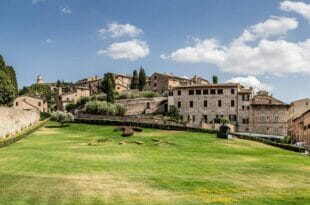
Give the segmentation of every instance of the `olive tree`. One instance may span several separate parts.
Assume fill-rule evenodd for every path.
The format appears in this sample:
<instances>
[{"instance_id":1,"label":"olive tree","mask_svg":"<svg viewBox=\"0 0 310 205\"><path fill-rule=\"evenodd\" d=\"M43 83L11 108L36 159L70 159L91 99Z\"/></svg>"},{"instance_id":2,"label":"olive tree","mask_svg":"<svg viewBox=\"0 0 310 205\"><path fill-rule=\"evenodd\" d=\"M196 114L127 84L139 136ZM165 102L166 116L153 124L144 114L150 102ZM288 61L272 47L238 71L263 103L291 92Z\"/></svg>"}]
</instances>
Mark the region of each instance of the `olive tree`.
<instances>
[{"instance_id":1,"label":"olive tree","mask_svg":"<svg viewBox=\"0 0 310 205\"><path fill-rule=\"evenodd\" d=\"M51 118L49 118L53 121L60 123L62 127L63 127L65 123L68 123L73 121L74 119L73 115L71 114L73 113L69 113L58 111L51 113Z\"/></svg>"}]
</instances>

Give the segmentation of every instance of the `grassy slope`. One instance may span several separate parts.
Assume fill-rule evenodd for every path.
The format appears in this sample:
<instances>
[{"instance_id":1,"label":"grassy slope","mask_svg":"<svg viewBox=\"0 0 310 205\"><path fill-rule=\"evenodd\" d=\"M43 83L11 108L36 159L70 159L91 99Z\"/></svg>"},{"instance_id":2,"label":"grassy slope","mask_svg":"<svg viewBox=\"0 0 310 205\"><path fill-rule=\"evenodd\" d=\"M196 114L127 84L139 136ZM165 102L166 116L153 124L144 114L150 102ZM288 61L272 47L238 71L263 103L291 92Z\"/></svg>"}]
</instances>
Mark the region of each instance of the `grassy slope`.
<instances>
[{"instance_id":1,"label":"grassy slope","mask_svg":"<svg viewBox=\"0 0 310 205\"><path fill-rule=\"evenodd\" d=\"M42 128L30 136L23 140L0 150L0 204L120 204L124 203L133 204L244 204L310 204L310 158L302 155L250 141L236 140L221 140L207 134L146 129L128 140L136 139L144 142L144 145L129 144L121 145L117 143L125 139L118 133L113 132L113 127L92 125L76 124L63 128L53 128L54 123L49 123L47 127ZM168 139L177 145L154 145L151 138ZM110 138L114 141L89 146L88 141L102 138Z\"/></svg>"}]
</instances>

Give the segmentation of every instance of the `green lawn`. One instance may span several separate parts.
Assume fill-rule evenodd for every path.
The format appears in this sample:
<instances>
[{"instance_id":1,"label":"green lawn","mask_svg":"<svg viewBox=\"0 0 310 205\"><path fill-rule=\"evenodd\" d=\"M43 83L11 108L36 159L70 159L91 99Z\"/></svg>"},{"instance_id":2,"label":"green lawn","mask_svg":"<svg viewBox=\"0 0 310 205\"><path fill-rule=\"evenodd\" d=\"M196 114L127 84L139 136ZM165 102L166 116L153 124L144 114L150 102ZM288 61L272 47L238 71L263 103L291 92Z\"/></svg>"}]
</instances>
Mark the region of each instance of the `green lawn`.
<instances>
[{"instance_id":1,"label":"green lawn","mask_svg":"<svg viewBox=\"0 0 310 205\"><path fill-rule=\"evenodd\" d=\"M46 127L40 129L26 138L0 150L0 204L149 204L285 204L310 204L310 157L255 142L236 139L230 140L221 140L210 134L146 129L130 138L121 138L121 133L113 132L114 127L80 124L75 124L62 128L55 127L55 123L49 122ZM176 144L165 144L157 145L150 139L162 139ZM118 145L123 140L132 141L136 140L144 142L143 146L132 143ZM88 146L91 141L105 138L113 140Z\"/></svg>"}]
</instances>

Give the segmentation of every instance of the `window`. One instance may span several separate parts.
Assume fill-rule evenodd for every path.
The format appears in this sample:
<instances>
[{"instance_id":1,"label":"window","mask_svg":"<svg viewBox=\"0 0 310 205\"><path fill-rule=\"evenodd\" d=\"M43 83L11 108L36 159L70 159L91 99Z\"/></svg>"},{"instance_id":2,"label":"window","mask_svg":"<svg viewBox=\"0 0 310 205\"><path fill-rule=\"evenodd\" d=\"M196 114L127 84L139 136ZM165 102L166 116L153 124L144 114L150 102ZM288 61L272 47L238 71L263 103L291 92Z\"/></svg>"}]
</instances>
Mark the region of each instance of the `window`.
<instances>
[{"instance_id":1,"label":"window","mask_svg":"<svg viewBox=\"0 0 310 205\"><path fill-rule=\"evenodd\" d=\"M193 120L191 121L195 122L195 115L193 115L192 118Z\"/></svg>"},{"instance_id":2,"label":"window","mask_svg":"<svg viewBox=\"0 0 310 205\"><path fill-rule=\"evenodd\" d=\"M242 110L245 110L245 106L242 106Z\"/></svg>"},{"instance_id":3,"label":"window","mask_svg":"<svg viewBox=\"0 0 310 205\"><path fill-rule=\"evenodd\" d=\"M235 105L235 100L231 100L231 107L234 107Z\"/></svg>"},{"instance_id":4,"label":"window","mask_svg":"<svg viewBox=\"0 0 310 205\"><path fill-rule=\"evenodd\" d=\"M201 90L196 90L196 95L201 95Z\"/></svg>"},{"instance_id":5,"label":"window","mask_svg":"<svg viewBox=\"0 0 310 205\"><path fill-rule=\"evenodd\" d=\"M177 90L179 91L177 92L179 97L181 94L181 90Z\"/></svg>"},{"instance_id":6,"label":"window","mask_svg":"<svg viewBox=\"0 0 310 205\"><path fill-rule=\"evenodd\" d=\"M242 121L243 124L249 124L249 119L247 118L243 118Z\"/></svg>"},{"instance_id":7,"label":"window","mask_svg":"<svg viewBox=\"0 0 310 205\"><path fill-rule=\"evenodd\" d=\"M18 102L16 102L15 105L18 106L19 106Z\"/></svg>"},{"instance_id":8,"label":"window","mask_svg":"<svg viewBox=\"0 0 310 205\"><path fill-rule=\"evenodd\" d=\"M154 83L154 87L157 87L157 83Z\"/></svg>"},{"instance_id":9,"label":"window","mask_svg":"<svg viewBox=\"0 0 310 205\"><path fill-rule=\"evenodd\" d=\"M235 94L235 89L231 89L231 94Z\"/></svg>"},{"instance_id":10,"label":"window","mask_svg":"<svg viewBox=\"0 0 310 205\"><path fill-rule=\"evenodd\" d=\"M189 90L189 95L194 95L194 90Z\"/></svg>"},{"instance_id":11,"label":"window","mask_svg":"<svg viewBox=\"0 0 310 205\"><path fill-rule=\"evenodd\" d=\"M203 90L203 95L208 95L208 90L206 89Z\"/></svg>"},{"instance_id":12,"label":"window","mask_svg":"<svg viewBox=\"0 0 310 205\"><path fill-rule=\"evenodd\" d=\"M154 80L158 79L157 78L156 74L154 77Z\"/></svg>"},{"instance_id":13,"label":"window","mask_svg":"<svg viewBox=\"0 0 310 205\"><path fill-rule=\"evenodd\" d=\"M38 102L38 106L40 107L41 106L41 102Z\"/></svg>"},{"instance_id":14,"label":"window","mask_svg":"<svg viewBox=\"0 0 310 205\"><path fill-rule=\"evenodd\" d=\"M190 101L189 104L190 107L193 107L193 101Z\"/></svg>"},{"instance_id":15,"label":"window","mask_svg":"<svg viewBox=\"0 0 310 205\"><path fill-rule=\"evenodd\" d=\"M150 103L146 103L146 108L149 109L150 109Z\"/></svg>"},{"instance_id":16,"label":"window","mask_svg":"<svg viewBox=\"0 0 310 205\"><path fill-rule=\"evenodd\" d=\"M247 110L251 109L250 108L250 106L247 106Z\"/></svg>"},{"instance_id":17,"label":"window","mask_svg":"<svg viewBox=\"0 0 310 205\"><path fill-rule=\"evenodd\" d=\"M279 120L279 116L280 115L276 114L274 116L274 122L278 122Z\"/></svg>"},{"instance_id":18,"label":"window","mask_svg":"<svg viewBox=\"0 0 310 205\"><path fill-rule=\"evenodd\" d=\"M210 92L211 96L212 95L216 94L216 90L215 89L211 89Z\"/></svg>"},{"instance_id":19,"label":"window","mask_svg":"<svg viewBox=\"0 0 310 205\"><path fill-rule=\"evenodd\" d=\"M206 100L204 100L204 107L207 107L208 105L208 101Z\"/></svg>"},{"instance_id":20,"label":"window","mask_svg":"<svg viewBox=\"0 0 310 205\"><path fill-rule=\"evenodd\" d=\"M181 101L178 101L177 106L178 104L178 108L181 108Z\"/></svg>"},{"instance_id":21,"label":"window","mask_svg":"<svg viewBox=\"0 0 310 205\"><path fill-rule=\"evenodd\" d=\"M203 115L204 122L207 123L208 121L208 116L207 115Z\"/></svg>"},{"instance_id":22,"label":"window","mask_svg":"<svg viewBox=\"0 0 310 205\"><path fill-rule=\"evenodd\" d=\"M173 91L169 91L169 96L173 96Z\"/></svg>"},{"instance_id":23,"label":"window","mask_svg":"<svg viewBox=\"0 0 310 205\"><path fill-rule=\"evenodd\" d=\"M192 120L191 119L190 115L188 115L188 121Z\"/></svg>"},{"instance_id":24,"label":"window","mask_svg":"<svg viewBox=\"0 0 310 205\"><path fill-rule=\"evenodd\" d=\"M217 90L218 94L223 94L223 89L219 89Z\"/></svg>"},{"instance_id":25,"label":"window","mask_svg":"<svg viewBox=\"0 0 310 205\"><path fill-rule=\"evenodd\" d=\"M222 107L222 101L220 99L218 102L218 107Z\"/></svg>"},{"instance_id":26,"label":"window","mask_svg":"<svg viewBox=\"0 0 310 205\"><path fill-rule=\"evenodd\" d=\"M236 122L237 120L237 116L235 115L229 115L229 120L232 122Z\"/></svg>"},{"instance_id":27,"label":"window","mask_svg":"<svg viewBox=\"0 0 310 205\"><path fill-rule=\"evenodd\" d=\"M242 101L249 101L249 95L248 94L244 94L243 96L242 94Z\"/></svg>"}]
</instances>

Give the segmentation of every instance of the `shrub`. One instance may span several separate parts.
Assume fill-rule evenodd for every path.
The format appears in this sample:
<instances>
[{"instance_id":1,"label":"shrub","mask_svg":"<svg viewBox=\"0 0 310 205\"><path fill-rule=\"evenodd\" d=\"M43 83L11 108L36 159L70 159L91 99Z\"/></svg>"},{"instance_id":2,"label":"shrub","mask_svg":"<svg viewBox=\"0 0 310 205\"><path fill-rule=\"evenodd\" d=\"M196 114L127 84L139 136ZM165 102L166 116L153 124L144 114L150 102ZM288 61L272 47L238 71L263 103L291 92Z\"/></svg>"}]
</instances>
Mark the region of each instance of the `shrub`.
<instances>
[{"instance_id":1,"label":"shrub","mask_svg":"<svg viewBox=\"0 0 310 205\"><path fill-rule=\"evenodd\" d=\"M40 115L40 119L41 121L46 119L50 117L52 115L50 113L46 112L41 112Z\"/></svg>"},{"instance_id":2,"label":"shrub","mask_svg":"<svg viewBox=\"0 0 310 205\"><path fill-rule=\"evenodd\" d=\"M95 100L93 101L87 102L85 106L86 108L86 113L92 114L96 114L114 116L122 116L125 114L126 110L122 105L109 103L105 101L101 101Z\"/></svg>"},{"instance_id":3,"label":"shrub","mask_svg":"<svg viewBox=\"0 0 310 205\"><path fill-rule=\"evenodd\" d=\"M174 105L170 106L170 108L167 114L167 115L170 119L179 121L181 118L181 116L178 109L174 106L172 106Z\"/></svg>"},{"instance_id":4,"label":"shrub","mask_svg":"<svg viewBox=\"0 0 310 205\"><path fill-rule=\"evenodd\" d=\"M67 113L59 111L55 112L54 111L51 115L51 120L56 122L60 123L63 128L64 124L65 123L72 122L74 119L73 115L71 113Z\"/></svg>"},{"instance_id":5,"label":"shrub","mask_svg":"<svg viewBox=\"0 0 310 205\"><path fill-rule=\"evenodd\" d=\"M73 103L68 103L65 107L66 111L71 112L72 112L79 106L77 104Z\"/></svg>"},{"instance_id":6,"label":"shrub","mask_svg":"<svg viewBox=\"0 0 310 205\"><path fill-rule=\"evenodd\" d=\"M159 94L153 91L143 91L139 93L140 95L140 97L147 98L159 97Z\"/></svg>"},{"instance_id":7,"label":"shrub","mask_svg":"<svg viewBox=\"0 0 310 205\"><path fill-rule=\"evenodd\" d=\"M90 97L86 96L81 97L79 100L78 100L76 104L77 104L77 107L82 107L88 102L91 100Z\"/></svg>"}]
</instances>

